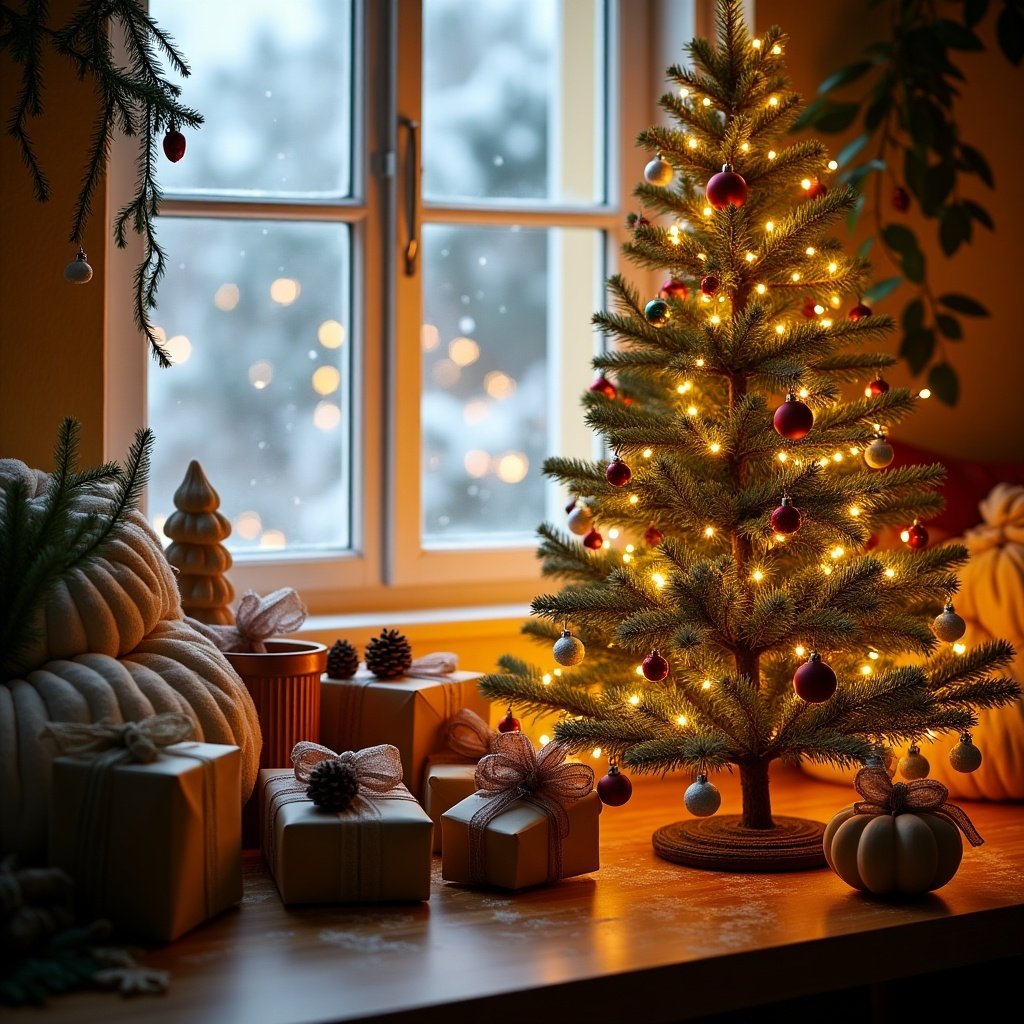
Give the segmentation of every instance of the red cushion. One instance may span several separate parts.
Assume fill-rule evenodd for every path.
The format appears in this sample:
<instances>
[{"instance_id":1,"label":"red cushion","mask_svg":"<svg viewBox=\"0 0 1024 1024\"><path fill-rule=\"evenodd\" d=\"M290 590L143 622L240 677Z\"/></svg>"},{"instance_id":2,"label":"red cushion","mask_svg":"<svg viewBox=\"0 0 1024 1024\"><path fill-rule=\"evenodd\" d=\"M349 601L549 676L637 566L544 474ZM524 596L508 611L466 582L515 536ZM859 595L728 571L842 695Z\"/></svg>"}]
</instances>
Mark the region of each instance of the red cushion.
<instances>
[{"instance_id":1,"label":"red cushion","mask_svg":"<svg viewBox=\"0 0 1024 1024\"><path fill-rule=\"evenodd\" d=\"M942 513L928 520L926 525L950 536L962 536L965 531L980 522L979 504L997 483L1004 482L1024 485L1024 462L981 462L957 459L895 440L891 440L895 455L892 467L938 462L945 466L948 475L941 489L946 505Z\"/></svg>"}]
</instances>

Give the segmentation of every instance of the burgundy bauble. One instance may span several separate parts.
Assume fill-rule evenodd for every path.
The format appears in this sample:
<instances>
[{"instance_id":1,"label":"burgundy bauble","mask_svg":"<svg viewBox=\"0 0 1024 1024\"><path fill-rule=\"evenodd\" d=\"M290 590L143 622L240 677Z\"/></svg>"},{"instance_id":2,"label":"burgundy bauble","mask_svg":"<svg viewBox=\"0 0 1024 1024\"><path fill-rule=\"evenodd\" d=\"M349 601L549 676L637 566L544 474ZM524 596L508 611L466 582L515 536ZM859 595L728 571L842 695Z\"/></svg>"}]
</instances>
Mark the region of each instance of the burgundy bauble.
<instances>
[{"instance_id":1,"label":"burgundy bauble","mask_svg":"<svg viewBox=\"0 0 1024 1024\"><path fill-rule=\"evenodd\" d=\"M714 295L720 287L720 281L718 277L714 275L707 275L700 281L700 289L703 294L709 296Z\"/></svg>"},{"instance_id":2,"label":"burgundy bauble","mask_svg":"<svg viewBox=\"0 0 1024 1024\"><path fill-rule=\"evenodd\" d=\"M644 542L650 546L656 546L660 544L664 538L664 533L653 524L645 529L643 536Z\"/></svg>"},{"instance_id":3,"label":"burgundy bauble","mask_svg":"<svg viewBox=\"0 0 1024 1024\"><path fill-rule=\"evenodd\" d=\"M848 318L855 321L865 317L869 317L873 315L872 309L863 303L859 303L849 310Z\"/></svg>"},{"instance_id":4,"label":"burgundy bauble","mask_svg":"<svg viewBox=\"0 0 1024 1024\"><path fill-rule=\"evenodd\" d=\"M600 374L589 387L589 392L601 394L608 399L614 399L617 395L617 389L614 383L602 374Z\"/></svg>"},{"instance_id":5,"label":"burgundy bauble","mask_svg":"<svg viewBox=\"0 0 1024 1024\"><path fill-rule=\"evenodd\" d=\"M818 652L813 652L805 664L801 665L796 671L793 678L794 689L799 697L808 703L821 703L827 700L835 693L837 686L837 678L834 671L822 661Z\"/></svg>"},{"instance_id":6,"label":"burgundy bauble","mask_svg":"<svg viewBox=\"0 0 1024 1024\"><path fill-rule=\"evenodd\" d=\"M607 466L605 475L607 481L615 487L621 487L626 485L630 480L632 475L630 467L621 459L617 458Z\"/></svg>"},{"instance_id":7,"label":"burgundy bauble","mask_svg":"<svg viewBox=\"0 0 1024 1024\"><path fill-rule=\"evenodd\" d=\"M929 534L925 527L916 520L905 532L906 534L905 543L913 550L922 550L927 546L929 539Z\"/></svg>"},{"instance_id":8,"label":"burgundy bauble","mask_svg":"<svg viewBox=\"0 0 1024 1024\"><path fill-rule=\"evenodd\" d=\"M164 152L168 160L176 163L182 159L186 150L186 140L183 134L175 128L171 128L166 132L162 143Z\"/></svg>"},{"instance_id":9,"label":"burgundy bauble","mask_svg":"<svg viewBox=\"0 0 1024 1024\"><path fill-rule=\"evenodd\" d=\"M901 186L897 186L892 193L891 204L894 209L899 212L905 212L910 209L911 201L910 196L906 189Z\"/></svg>"},{"instance_id":10,"label":"burgundy bauble","mask_svg":"<svg viewBox=\"0 0 1024 1024\"><path fill-rule=\"evenodd\" d=\"M888 382L881 377L877 377L868 384L866 390L869 397L878 397L886 393L890 390L890 386Z\"/></svg>"},{"instance_id":11,"label":"burgundy bauble","mask_svg":"<svg viewBox=\"0 0 1024 1024\"><path fill-rule=\"evenodd\" d=\"M521 726L519 720L514 717L510 709L506 715L499 722L497 726L498 733L517 733L521 731Z\"/></svg>"},{"instance_id":12,"label":"burgundy bauble","mask_svg":"<svg viewBox=\"0 0 1024 1024\"><path fill-rule=\"evenodd\" d=\"M590 550L597 550L601 548L603 543L603 537L597 530L591 529L583 538L582 542L584 547Z\"/></svg>"},{"instance_id":13,"label":"burgundy bauble","mask_svg":"<svg viewBox=\"0 0 1024 1024\"><path fill-rule=\"evenodd\" d=\"M817 179L811 181L810 187L806 190L807 198L811 199L815 199L823 197L828 193L828 189L826 185Z\"/></svg>"},{"instance_id":14,"label":"burgundy bauble","mask_svg":"<svg viewBox=\"0 0 1024 1024\"><path fill-rule=\"evenodd\" d=\"M663 282L659 291L659 296L664 299L685 300L689 293L688 286L683 282L674 278L668 278Z\"/></svg>"},{"instance_id":15,"label":"burgundy bauble","mask_svg":"<svg viewBox=\"0 0 1024 1024\"><path fill-rule=\"evenodd\" d=\"M789 440L800 440L808 434L813 424L813 413L807 405L797 399L795 394L789 393L785 402L776 409L773 419L774 428L779 435Z\"/></svg>"},{"instance_id":16,"label":"burgundy bauble","mask_svg":"<svg viewBox=\"0 0 1024 1024\"><path fill-rule=\"evenodd\" d=\"M642 662L641 669L644 676L647 680L654 682L659 682L663 680L668 676L670 668L668 661L654 649Z\"/></svg>"},{"instance_id":17,"label":"burgundy bauble","mask_svg":"<svg viewBox=\"0 0 1024 1024\"><path fill-rule=\"evenodd\" d=\"M742 208L747 196L747 184L743 177L732 170L730 165L724 164L721 173L716 174L708 181L706 189L706 198L708 202L714 209L719 210L723 209L730 205Z\"/></svg>"},{"instance_id":18,"label":"burgundy bauble","mask_svg":"<svg viewBox=\"0 0 1024 1024\"><path fill-rule=\"evenodd\" d=\"M817 304L815 300L811 297L807 297L804 302L801 311L804 317L809 318L813 318L819 315L815 307Z\"/></svg>"},{"instance_id":19,"label":"burgundy bauble","mask_svg":"<svg viewBox=\"0 0 1024 1024\"><path fill-rule=\"evenodd\" d=\"M782 503L771 512L770 521L772 529L776 533L788 536L795 534L800 528L802 521L802 515L788 497L782 499Z\"/></svg>"},{"instance_id":20,"label":"burgundy bauble","mask_svg":"<svg viewBox=\"0 0 1024 1024\"><path fill-rule=\"evenodd\" d=\"M628 802L632 793L632 784L628 777L620 771L617 765L611 765L608 773L599 780L596 786L597 793L602 803L608 806L620 806Z\"/></svg>"}]
</instances>

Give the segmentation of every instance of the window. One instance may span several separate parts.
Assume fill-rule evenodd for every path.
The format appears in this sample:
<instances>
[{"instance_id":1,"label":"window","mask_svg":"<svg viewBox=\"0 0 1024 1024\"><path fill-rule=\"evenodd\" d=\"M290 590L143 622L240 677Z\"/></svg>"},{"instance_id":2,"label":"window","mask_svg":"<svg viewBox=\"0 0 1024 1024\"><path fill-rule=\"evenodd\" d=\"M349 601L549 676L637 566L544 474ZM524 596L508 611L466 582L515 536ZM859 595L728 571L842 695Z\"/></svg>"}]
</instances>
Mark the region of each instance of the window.
<instances>
[{"instance_id":1,"label":"window","mask_svg":"<svg viewBox=\"0 0 1024 1024\"><path fill-rule=\"evenodd\" d=\"M649 122L659 83L637 42L625 43L619 21L629 15L631 41L648 35L652 5L611 0L306 0L285 4L272 0L149 0L153 17L177 40L193 69L183 97L207 117L180 163L161 165L164 200L158 233L170 257L155 319L177 364L169 371L145 366L129 329L114 341L108 381L125 398L111 414L110 445L115 450L129 427L146 419L158 435L147 512L159 527L190 460L197 458L221 496L221 511L231 520L235 587L296 586L314 611L343 611L430 601L455 604L527 598L537 575L534 530L543 517L559 517L564 499L539 473L547 453L592 454L592 440L577 409L597 340L588 323L614 263L642 156L631 149L637 128ZM114 254L110 288L130 272L131 254ZM629 55L629 75L620 83L618 53Z\"/></svg>"}]
</instances>

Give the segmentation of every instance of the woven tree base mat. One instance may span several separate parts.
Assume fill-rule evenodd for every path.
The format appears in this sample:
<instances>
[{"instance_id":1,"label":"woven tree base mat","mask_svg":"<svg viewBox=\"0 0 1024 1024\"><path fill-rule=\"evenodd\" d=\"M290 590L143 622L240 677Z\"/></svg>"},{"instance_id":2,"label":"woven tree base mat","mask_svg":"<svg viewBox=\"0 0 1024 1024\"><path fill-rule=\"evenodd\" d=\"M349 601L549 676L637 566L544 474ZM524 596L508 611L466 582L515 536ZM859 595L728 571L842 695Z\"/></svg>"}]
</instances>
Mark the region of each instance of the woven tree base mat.
<instances>
[{"instance_id":1,"label":"woven tree base mat","mask_svg":"<svg viewBox=\"0 0 1024 1024\"><path fill-rule=\"evenodd\" d=\"M718 815L712 817L687 820L664 826L654 833L652 839L654 850L659 857L672 862L702 869L738 872L776 872L824 867L823 840L824 824L810 819L774 816L775 827L767 830L746 828L740 825L740 815Z\"/></svg>"}]
</instances>

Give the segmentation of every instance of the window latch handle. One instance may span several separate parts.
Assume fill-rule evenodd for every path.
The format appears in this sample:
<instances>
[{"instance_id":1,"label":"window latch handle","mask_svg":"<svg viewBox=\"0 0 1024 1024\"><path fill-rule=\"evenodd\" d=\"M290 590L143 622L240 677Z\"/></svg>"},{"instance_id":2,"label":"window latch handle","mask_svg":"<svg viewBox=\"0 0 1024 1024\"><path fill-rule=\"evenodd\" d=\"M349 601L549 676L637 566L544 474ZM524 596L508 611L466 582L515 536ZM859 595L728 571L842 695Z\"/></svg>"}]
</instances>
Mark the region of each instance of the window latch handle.
<instances>
[{"instance_id":1,"label":"window latch handle","mask_svg":"<svg viewBox=\"0 0 1024 1024\"><path fill-rule=\"evenodd\" d=\"M414 276L416 272L416 264L419 248L417 210L419 164L418 151L418 137L419 121L402 116L401 123L408 133L406 177L406 215L407 237L404 249L405 271L406 276Z\"/></svg>"}]
</instances>

